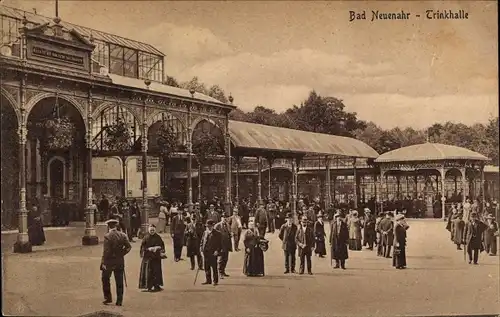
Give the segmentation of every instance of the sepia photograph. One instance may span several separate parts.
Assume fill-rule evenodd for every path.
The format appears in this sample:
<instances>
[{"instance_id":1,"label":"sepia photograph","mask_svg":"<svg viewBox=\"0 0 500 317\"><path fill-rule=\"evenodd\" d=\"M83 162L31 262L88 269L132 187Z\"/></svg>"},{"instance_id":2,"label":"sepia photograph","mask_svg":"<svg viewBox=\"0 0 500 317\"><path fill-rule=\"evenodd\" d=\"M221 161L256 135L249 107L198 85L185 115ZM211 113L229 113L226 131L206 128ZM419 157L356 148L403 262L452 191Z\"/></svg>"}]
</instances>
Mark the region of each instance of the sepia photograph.
<instances>
[{"instance_id":1,"label":"sepia photograph","mask_svg":"<svg viewBox=\"0 0 500 317\"><path fill-rule=\"evenodd\" d=\"M0 0L1 220L2 314L6 316L170 317L479 316L500 316L500 176L498 50L498 1L308 1Z\"/></svg>"}]
</instances>

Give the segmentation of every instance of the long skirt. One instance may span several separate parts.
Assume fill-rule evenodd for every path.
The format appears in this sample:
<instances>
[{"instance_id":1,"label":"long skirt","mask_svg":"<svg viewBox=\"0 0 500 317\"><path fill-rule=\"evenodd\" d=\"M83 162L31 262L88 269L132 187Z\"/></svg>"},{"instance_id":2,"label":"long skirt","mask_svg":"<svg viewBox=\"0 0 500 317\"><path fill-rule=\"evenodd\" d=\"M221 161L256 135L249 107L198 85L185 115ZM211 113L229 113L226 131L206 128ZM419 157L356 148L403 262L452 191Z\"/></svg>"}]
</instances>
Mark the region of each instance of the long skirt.
<instances>
[{"instance_id":1,"label":"long skirt","mask_svg":"<svg viewBox=\"0 0 500 317\"><path fill-rule=\"evenodd\" d=\"M264 276L264 252L258 247L254 247L256 248L252 248L250 252L246 252L244 258L243 273L247 276Z\"/></svg>"},{"instance_id":2,"label":"long skirt","mask_svg":"<svg viewBox=\"0 0 500 317\"><path fill-rule=\"evenodd\" d=\"M325 256L327 254L326 251L325 241L324 240L322 241L318 240L316 241L315 254L316 254L320 256Z\"/></svg>"},{"instance_id":3,"label":"long skirt","mask_svg":"<svg viewBox=\"0 0 500 317\"><path fill-rule=\"evenodd\" d=\"M349 239L349 250L357 251L362 250L362 246L361 239L359 238L357 239Z\"/></svg>"},{"instance_id":4,"label":"long skirt","mask_svg":"<svg viewBox=\"0 0 500 317\"><path fill-rule=\"evenodd\" d=\"M141 264L139 280L139 289L150 289L156 286L163 286L163 281L162 270L161 259L144 259L143 257Z\"/></svg>"},{"instance_id":5,"label":"long skirt","mask_svg":"<svg viewBox=\"0 0 500 317\"><path fill-rule=\"evenodd\" d=\"M166 218L159 218L157 228L158 233L162 233L166 232Z\"/></svg>"},{"instance_id":6,"label":"long skirt","mask_svg":"<svg viewBox=\"0 0 500 317\"><path fill-rule=\"evenodd\" d=\"M490 233L486 232L484 235L484 247L486 252L491 255L496 255L497 253L497 237Z\"/></svg>"},{"instance_id":7,"label":"long skirt","mask_svg":"<svg viewBox=\"0 0 500 317\"><path fill-rule=\"evenodd\" d=\"M393 266L397 268L401 268L406 267L406 252L405 247L396 247L398 248L394 248L393 255Z\"/></svg>"},{"instance_id":8,"label":"long skirt","mask_svg":"<svg viewBox=\"0 0 500 317\"><path fill-rule=\"evenodd\" d=\"M37 220L33 221L33 224L28 227L28 235L30 243L35 246L43 245L46 240L43 228L41 221Z\"/></svg>"}]
</instances>

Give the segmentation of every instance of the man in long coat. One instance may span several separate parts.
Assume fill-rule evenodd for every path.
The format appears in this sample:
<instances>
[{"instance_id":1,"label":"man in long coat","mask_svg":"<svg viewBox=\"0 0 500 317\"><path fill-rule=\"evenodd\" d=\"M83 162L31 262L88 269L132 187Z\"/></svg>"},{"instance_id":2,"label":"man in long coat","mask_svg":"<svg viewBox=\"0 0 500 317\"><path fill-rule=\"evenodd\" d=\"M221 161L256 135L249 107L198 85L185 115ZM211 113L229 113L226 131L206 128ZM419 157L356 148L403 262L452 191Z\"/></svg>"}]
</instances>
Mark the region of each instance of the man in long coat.
<instances>
[{"instance_id":1,"label":"man in long coat","mask_svg":"<svg viewBox=\"0 0 500 317\"><path fill-rule=\"evenodd\" d=\"M304 274L305 265L307 261L307 266L308 274L312 276L312 253L314 249L315 245L315 240L313 228L310 227L308 221L307 217L303 216L299 227L296 233L295 240L298 249L300 261L300 267L299 274Z\"/></svg>"},{"instance_id":2,"label":"man in long coat","mask_svg":"<svg viewBox=\"0 0 500 317\"><path fill-rule=\"evenodd\" d=\"M112 219L105 222L108 226L109 230L104 236L103 253L100 268L102 272L102 288L104 296L103 304L107 305L111 303L112 299L110 281L111 274L113 274L115 279L117 296L116 305L121 306L123 302L124 280L124 271L125 267L124 260L124 256L130 252L131 248L127 235L117 230L118 220Z\"/></svg>"},{"instance_id":3,"label":"man in long coat","mask_svg":"<svg viewBox=\"0 0 500 317\"><path fill-rule=\"evenodd\" d=\"M335 260L335 264L334 268L340 268L345 269L345 262L348 257L348 253L349 233L347 225L341 218L339 213L334 215L334 219L331 224L329 242L331 246L331 254L332 260Z\"/></svg>"},{"instance_id":4,"label":"man in long coat","mask_svg":"<svg viewBox=\"0 0 500 317\"><path fill-rule=\"evenodd\" d=\"M206 223L206 230L203 235L202 242L200 248L201 253L203 254L204 262L204 266L206 277L206 281L202 285L212 284L212 280L214 285L214 286L218 285L218 277L217 258L221 249L221 235L218 231L214 230L214 224L213 220L208 219Z\"/></svg>"},{"instance_id":5,"label":"man in long coat","mask_svg":"<svg viewBox=\"0 0 500 317\"><path fill-rule=\"evenodd\" d=\"M464 244L465 244L469 259L469 264L473 262L476 266L478 263L478 258L480 252L484 251L484 247L482 241L483 232L488 228L483 222L479 221L477 213L471 211L470 216L470 221L465 223L464 240Z\"/></svg>"},{"instance_id":6,"label":"man in long coat","mask_svg":"<svg viewBox=\"0 0 500 317\"><path fill-rule=\"evenodd\" d=\"M229 252L232 252L232 245L231 238L230 227L227 221L229 217L228 213L223 213L220 222L215 225L214 229L219 232L220 232L221 236L221 247L219 255L218 263L219 269L219 274L221 278L229 277L225 270L228 262L229 256Z\"/></svg>"},{"instance_id":7,"label":"man in long coat","mask_svg":"<svg viewBox=\"0 0 500 317\"><path fill-rule=\"evenodd\" d=\"M261 237L264 238L268 224L268 216L263 203L260 203L258 208L255 214L255 218L254 223L258 230Z\"/></svg>"},{"instance_id":8,"label":"man in long coat","mask_svg":"<svg viewBox=\"0 0 500 317\"><path fill-rule=\"evenodd\" d=\"M276 203L272 200L269 200L269 202L267 205L268 225L268 232L270 233L274 233L276 228L275 227L275 220L277 211L277 207Z\"/></svg>"},{"instance_id":9,"label":"man in long coat","mask_svg":"<svg viewBox=\"0 0 500 317\"><path fill-rule=\"evenodd\" d=\"M281 226L279 233L279 237L282 242L282 248L284 252L285 260L285 270L284 274L287 274L291 272L295 274L296 256L296 250L297 246L295 241L295 237L297 232L297 226L293 222L293 217L291 213L286 213L286 223Z\"/></svg>"},{"instance_id":10,"label":"man in long coat","mask_svg":"<svg viewBox=\"0 0 500 317\"><path fill-rule=\"evenodd\" d=\"M387 258L391 258L391 248L393 244L394 236L394 223L392 219L393 215L393 213L391 212L387 212L385 218L381 220L379 224L379 228L381 236L381 243L383 251L383 256Z\"/></svg>"},{"instance_id":11,"label":"man in long coat","mask_svg":"<svg viewBox=\"0 0 500 317\"><path fill-rule=\"evenodd\" d=\"M185 230L186 226L181 212L180 211L172 216L172 220L171 224L170 229L171 236L173 240L174 257L174 261L177 262L181 259L182 251L184 243Z\"/></svg>"},{"instance_id":12,"label":"man in long coat","mask_svg":"<svg viewBox=\"0 0 500 317\"><path fill-rule=\"evenodd\" d=\"M370 209L366 208L365 207L365 212L363 228L364 232L363 233L364 242L363 243L364 246L368 245L368 250L373 250L374 243L376 238L376 220Z\"/></svg>"},{"instance_id":13,"label":"man in long coat","mask_svg":"<svg viewBox=\"0 0 500 317\"><path fill-rule=\"evenodd\" d=\"M239 211L237 207L236 206L233 210L233 215L228 219L228 223L230 228L231 236L233 237L234 243L234 251L238 252L239 250L240 252L239 246L242 230L242 220L240 216L239 215Z\"/></svg>"}]
</instances>

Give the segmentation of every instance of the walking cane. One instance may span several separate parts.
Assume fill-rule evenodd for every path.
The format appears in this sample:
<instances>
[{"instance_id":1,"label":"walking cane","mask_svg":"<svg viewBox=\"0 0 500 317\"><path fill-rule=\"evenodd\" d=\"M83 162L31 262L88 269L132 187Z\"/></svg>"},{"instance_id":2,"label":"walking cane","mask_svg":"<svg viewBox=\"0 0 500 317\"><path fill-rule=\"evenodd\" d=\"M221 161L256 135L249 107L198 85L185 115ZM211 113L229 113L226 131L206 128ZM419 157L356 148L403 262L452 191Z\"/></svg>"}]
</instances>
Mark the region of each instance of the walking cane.
<instances>
[{"instance_id":1,"label":"walking cane","mask_svg":"<svg viewBox=\"0 0 500 317\"><path fill-rule=\"evenodd\" d=\"M195 277L193 284L194 285L195 285L197 280L200 269L199 267L196 272Z\"/></svg>"},{"instance_id":2,"label":"walking cane","mask_svg":"<svg viewBox=\"0 0 500 317\"><path fill-rule=\"evenodd\" d=\"M127 282L125 270L124 271L124 276L123 274L124 278L124 281L125 287L129 287L127 286Z\"/></svg>"}]
</instances>

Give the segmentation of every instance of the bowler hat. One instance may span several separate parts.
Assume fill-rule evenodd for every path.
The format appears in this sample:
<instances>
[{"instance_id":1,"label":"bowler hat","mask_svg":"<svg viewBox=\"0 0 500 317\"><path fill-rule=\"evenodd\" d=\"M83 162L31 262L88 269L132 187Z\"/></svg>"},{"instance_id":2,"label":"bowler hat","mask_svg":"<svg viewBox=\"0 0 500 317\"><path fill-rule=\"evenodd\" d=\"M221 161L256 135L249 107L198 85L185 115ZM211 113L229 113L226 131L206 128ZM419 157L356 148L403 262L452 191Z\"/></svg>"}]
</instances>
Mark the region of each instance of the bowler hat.
<instances>
[{"instance_id":1,"label":"bowler hat","mask_svg":"<svg viewBox=\"0 0 500 317\"><path fill-rule=\"evenodd\" d=\"M478 216L477 212L471 212L470 217L477 217Z\"/></svg>"},{"instance_id":2,"label":"bowler hat","mask_svg":"<svg viewBox=\"0 0 500 317\"><path fill-rule=\"evenodd\" d=\"M210 219L206 221L206 225L209 226L213 226L214 225L214 221Z\"/></svg>"},{"instance_id":3,"label":"bowler hat","mask_svg":"<svg viewBox=\"0 0 500 317\"><path fill-rule=\"evenodd\" d=\"M292 213L288 212L286 214L286 218L292 218Z\"/></svg>"},{"instance_id":4,"label":"bowler hat","mask_svg":"<svg viewBox=\"0 0 500 317\"><path fill-rule=\"evenodd\" d=\"M495 218L492 214L488 214L486 217L486 219L495 219Z\"/></svg>"},{"instance_id":5,"label":"bowler hat","mask_svg":"<svg viewBox=\"0 0 500 317\"><path fill-rule=\"evenodd\" d=\"M395 220L400 220L405 219L405 216L402 214L397 214L395 218Z\"/></svg>"}]
</instances>

